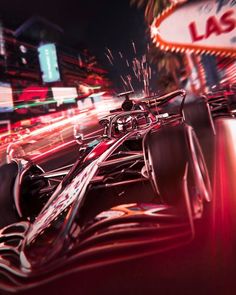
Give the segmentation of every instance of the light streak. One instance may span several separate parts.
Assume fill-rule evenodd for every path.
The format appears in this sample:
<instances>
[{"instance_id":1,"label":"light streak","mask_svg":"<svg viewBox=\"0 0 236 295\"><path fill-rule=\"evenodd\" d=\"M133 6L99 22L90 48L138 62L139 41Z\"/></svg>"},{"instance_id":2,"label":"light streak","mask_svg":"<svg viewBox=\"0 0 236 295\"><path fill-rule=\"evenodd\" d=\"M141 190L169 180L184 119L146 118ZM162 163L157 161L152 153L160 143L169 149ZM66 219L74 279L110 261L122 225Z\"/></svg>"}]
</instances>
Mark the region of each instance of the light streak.
<instances>
[{"instance_id":1,"label":"light streak","mask_svg":"<svg viewBox=\"0 0 236 295\"><path fill-rule=\"evenodd\" d=\"M136 56L137 53L135 45L135 44L132 40L133 51L134 49L134 53Z\"/></svg>"},{"instance_id":2,"label":"light streak","mask_svg":"<svg viewBox=\"0 0 236 295\"><path fill-rule=\"evenodd\" d=\"M126 92L129 89L134 91L135 90L133 85L137 85L141 86L145 95L149 95L149 88L150 82L152 75L151 71L151 67L148 62L146 53L140 56L137 56L137 50L134 41L131 41L132 46L134 54L134 57L129 60L121 51L118 51L118 54L121 59L124 59L124 63L119 61L116 61L110 49L106 48L107 53L105 53L106 56L110 64L115 65L116 62L119 63L119 66L125 66L125 73L123 70L121 75L120 76L122 82L122 86ZM149 51L150 50L149 43L147 46L147 51Z\"/></svg>"},{"instance_id":3,"label":"light streak","mask_svg":"<svg viewBox=\"0 0 236 295\"><path fill-rule=\"evenodd\" d=\"M131 82L132 79L130 75L127 75L127 79L130 87L134 92L134 89Z\"/></svg>"},{"instance_id":4,"label":"light streak","mask_svg":"<svg viewBox=\"0 0 236 295\"><path fill-rule=\"evenodd\" d=\"M41 128L33 131L31 133L32 136L35 136L41 134L45 132L52 131L54 129L61 127L66 124L71 123L75 121L84 117L86 117L86 115L84 112L83 114L79 114L70 118L65 119L58 122L56 122L47 126Z\"/></svg>"},{"instance_id":5,"label":"light streak","mask_svg":"<svg viewBox=\"0 0 236 295\"><path fill-rule=\"evenodd\" d=\"M127 87L128 85L127 83L121 74L120 76L123 82Z\"/></svg>"},{"instance_id":6,"label":"light streak","mask_svg":"<svg viewBox=\"0 0 236 295\"><path fill-rule=\"evenodd\" d=\"M61 150L62 149L66 147L74 144L75 142L76 141L72 140L71 141L64 143L53 148L41 154L39 154L35 156L32 157L32 158L34 161L49 155L56 152Z\"/></svg>"},{"instance_id":7,"label":"light streak","mask_svg":"<svg viewBox=\"0 0 236 295\"><path fill-rule=\"evenodd\" d=\"M109 61L112 66L113 64L113 63L109 55L105 53L105 55Z\"/></svg>"},{"instance_id":8,"label":"light streak","mask_svg":"<svg viewBox=\"0 0 236 295\"><path fill-rule=\"evenodd\" d=\"M56 103L56 101L54 100L46 100L48 101L43 101L28 103L29 102L22 104L18 105L14 107L15 110L24 108L28 108L42 105L46 105L54 103Z\"/></svg>"},{"instance_id":9,"label":"light streak","mask_svg":"<svg viewBox=\"0 0 236 295\"><path fill-rule=\"evenodd\" d=\"M114 60L114 57L110 49L108 48L106 48L109 54L111 59Z\"/></svg>"},{"instance_id":10,"label":"light streak","mask_svg":"<svg viewBox=\"0 0 236 295\"><path fill-rule=\"evenodd\" d=\"M121 51L119 51L120 58L123 58L123 55Z\"/></svg>"}]
</instances>

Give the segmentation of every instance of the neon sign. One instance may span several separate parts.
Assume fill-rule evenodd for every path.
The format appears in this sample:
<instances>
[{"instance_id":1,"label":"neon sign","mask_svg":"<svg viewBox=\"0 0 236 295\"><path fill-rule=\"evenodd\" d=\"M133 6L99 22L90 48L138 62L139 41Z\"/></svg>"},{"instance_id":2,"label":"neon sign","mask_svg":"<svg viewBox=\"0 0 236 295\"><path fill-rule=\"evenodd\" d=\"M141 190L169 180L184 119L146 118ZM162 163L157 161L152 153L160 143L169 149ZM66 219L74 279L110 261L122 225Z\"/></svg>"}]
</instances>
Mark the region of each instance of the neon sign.
<instances>
[{"instance_id":1,"label":"neon sign","mask_svg":"<svg viewBox=\"0 0 236 295\"><path fill-rule=\"evenodd\" d=\"M232 0L227 1L217 0L206 0L197 2L184 4L185 5L176 4L172 5L157 18L154 21L151 28L153 40L156 45L162 49L167 50L184 52L185 51L200 53L210 53L218 55L230 56L236 56L236 1Z\"/></svg>"},{"instance_id":2,"label":"neon sign","mask_svg":"<svg viewBox=\"0 0 236 295\"><path fill-rule=\"evenodd\" d=\"M16 100L19 101L23 102L32 101L44 101L46 100L49 88L45 87L34 86L30 86L26 88L25 88L19 96L20 97Z\"/></svg>"},{"instance_id":3,"label":"neon sign","mask_svg":"<svg viewBox=\"0 0 236 295\"><path fill-rule=\"evenodd\" d=\"M12 89L10 85L11 84L0 82L0 113L5 112L12 112L13 110L13 96Z\"/></svg>"},{"instance_id":4,"label":"neon sign","mask_svg":"<svg viewBox=\"0 0 236 295\"><path fill-rule=\"evenodd\" d=\"M64 103L75 103L76 99L78 96L77 89L73 87L53 87L51 88L54 100L57 102L57 106L59 106L63 104Z\"/></svg>"},{"instance_id":5,"label":"neon sign","mask_svg":"<svg viewBox=\"0 0 236 295\"><path fill-rule=\"evenodd\" d=\"M43 82L47 83L59 81L60 79L60 73L59 73L57 57L55 44L44 44L46 45L41 45L38 49L40 66L42 73L42 78Z\"/></svg>"}]
</instances>

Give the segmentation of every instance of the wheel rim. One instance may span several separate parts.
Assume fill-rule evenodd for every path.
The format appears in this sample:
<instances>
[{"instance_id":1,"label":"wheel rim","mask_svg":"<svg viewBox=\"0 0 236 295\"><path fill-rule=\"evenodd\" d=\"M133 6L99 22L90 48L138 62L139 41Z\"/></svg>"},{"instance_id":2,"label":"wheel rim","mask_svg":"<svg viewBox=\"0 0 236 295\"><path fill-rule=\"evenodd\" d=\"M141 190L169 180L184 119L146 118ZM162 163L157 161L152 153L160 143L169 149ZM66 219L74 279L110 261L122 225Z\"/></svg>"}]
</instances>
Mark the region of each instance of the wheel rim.
<instances>
[{"instance_id":1,"label":"wheel rim","mask_svg":"<svg viewBox=\"0 0 236 295\"><path fill-rule=\"evenodd\" d=\"M191 127L189 125L188 132L188 137L190 145L190 152L192 159L192 184L192 188L190 185L190 193L192 189L193 198L192 203L193 210L195 217L201 217L203 210L203 201L211 202L211 187L210 180L208 172L204 158L202 153L201 148L196 135Z\"/></svg>"},{"instance_id":2,"label":"wheel rim","mask_svg":"<svg viewBox=\"0 0 236 295\"><path fill-rule=\"evenodd\" d=\"M191 197L191 204L194 218L201 218L203 213L203 197L199 192L196 186L191 186L192 187L188 188L189 190L189 194Z\"/></svg>"}]
</instances>

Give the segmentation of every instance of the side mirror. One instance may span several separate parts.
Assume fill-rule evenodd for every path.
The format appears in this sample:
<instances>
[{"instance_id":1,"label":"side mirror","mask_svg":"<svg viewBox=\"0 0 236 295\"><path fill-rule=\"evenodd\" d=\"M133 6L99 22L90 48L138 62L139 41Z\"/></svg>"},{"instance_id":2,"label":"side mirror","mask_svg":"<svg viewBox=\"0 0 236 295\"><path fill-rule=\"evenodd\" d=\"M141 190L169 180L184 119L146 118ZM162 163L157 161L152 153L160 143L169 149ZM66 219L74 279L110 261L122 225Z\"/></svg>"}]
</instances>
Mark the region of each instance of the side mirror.
<instances>
[{"instance_id":1,"label":"side mirror","mask_svg":"<svg viewBox=\"0 0 236 295\"><path fill-rule=\"evenodd\" d=\"M17 158L24 158L26 156L25 152L23 148L20 144L15 143L11 143L7 146L6 153L6 163L11 163L12 161L13 160Z\"/></svg>"},{"instance_id":2,"label":"side mirror","mask_svg":"<svg viewBox=\"0 0 236 295\"><path fill-rule=\"evenodd\" d=\"M100 120L99 123L103 128L104 129L103 133L103 137L107 137L107 133L110 121L108 119L104 118Z\"/></svg>"},{"instance_id":3,"label":"side mirror","mask_svg":"<svg viewBox=\"0 0 236 295\"><path fill-rule=\"evenodd\" d=\"M82 145L84 141L84 135L81 133L79 131L76 127L75 125L74 130L74 138L76 142L80 145Z\"/></svg>"}]
</instances>

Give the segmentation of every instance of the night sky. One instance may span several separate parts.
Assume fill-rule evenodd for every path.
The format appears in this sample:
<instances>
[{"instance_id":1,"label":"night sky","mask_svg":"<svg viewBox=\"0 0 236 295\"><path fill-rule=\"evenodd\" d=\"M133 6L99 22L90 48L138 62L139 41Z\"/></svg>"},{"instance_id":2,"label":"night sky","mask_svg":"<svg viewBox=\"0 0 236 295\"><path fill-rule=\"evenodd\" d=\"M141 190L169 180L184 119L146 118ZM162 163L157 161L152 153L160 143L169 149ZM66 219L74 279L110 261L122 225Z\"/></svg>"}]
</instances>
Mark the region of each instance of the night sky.
<instances>
[{"instance_id":1,"label":"night sky","mask_svg":"<svg viewBox=\"0 0 236 295\"><path fill-rule=\"evenodd\" d=\"M4 25L12 29L16 29L20 25L26 20L33 15L39 15L60 26L64 31L64 42L68 45L76 49L81 47L87 47L97 58L102 66L106 68L109 72L110 77L117 86L121 87L120 75L130 74L127 71L127 66L123 64L119 58L119 50L130 63L135 56L135 54L132 44L132 40L135 43L137 53L136 55L139 59L145 53L147 44L147 28L145 24L142 10L130 6L129 0L66 0L62 1L46 0L37 1L23 0L1 0L0 15ZM115 58L112 66L105 55L106 47L110 49Z\"/></svg>"}]
</instances>

